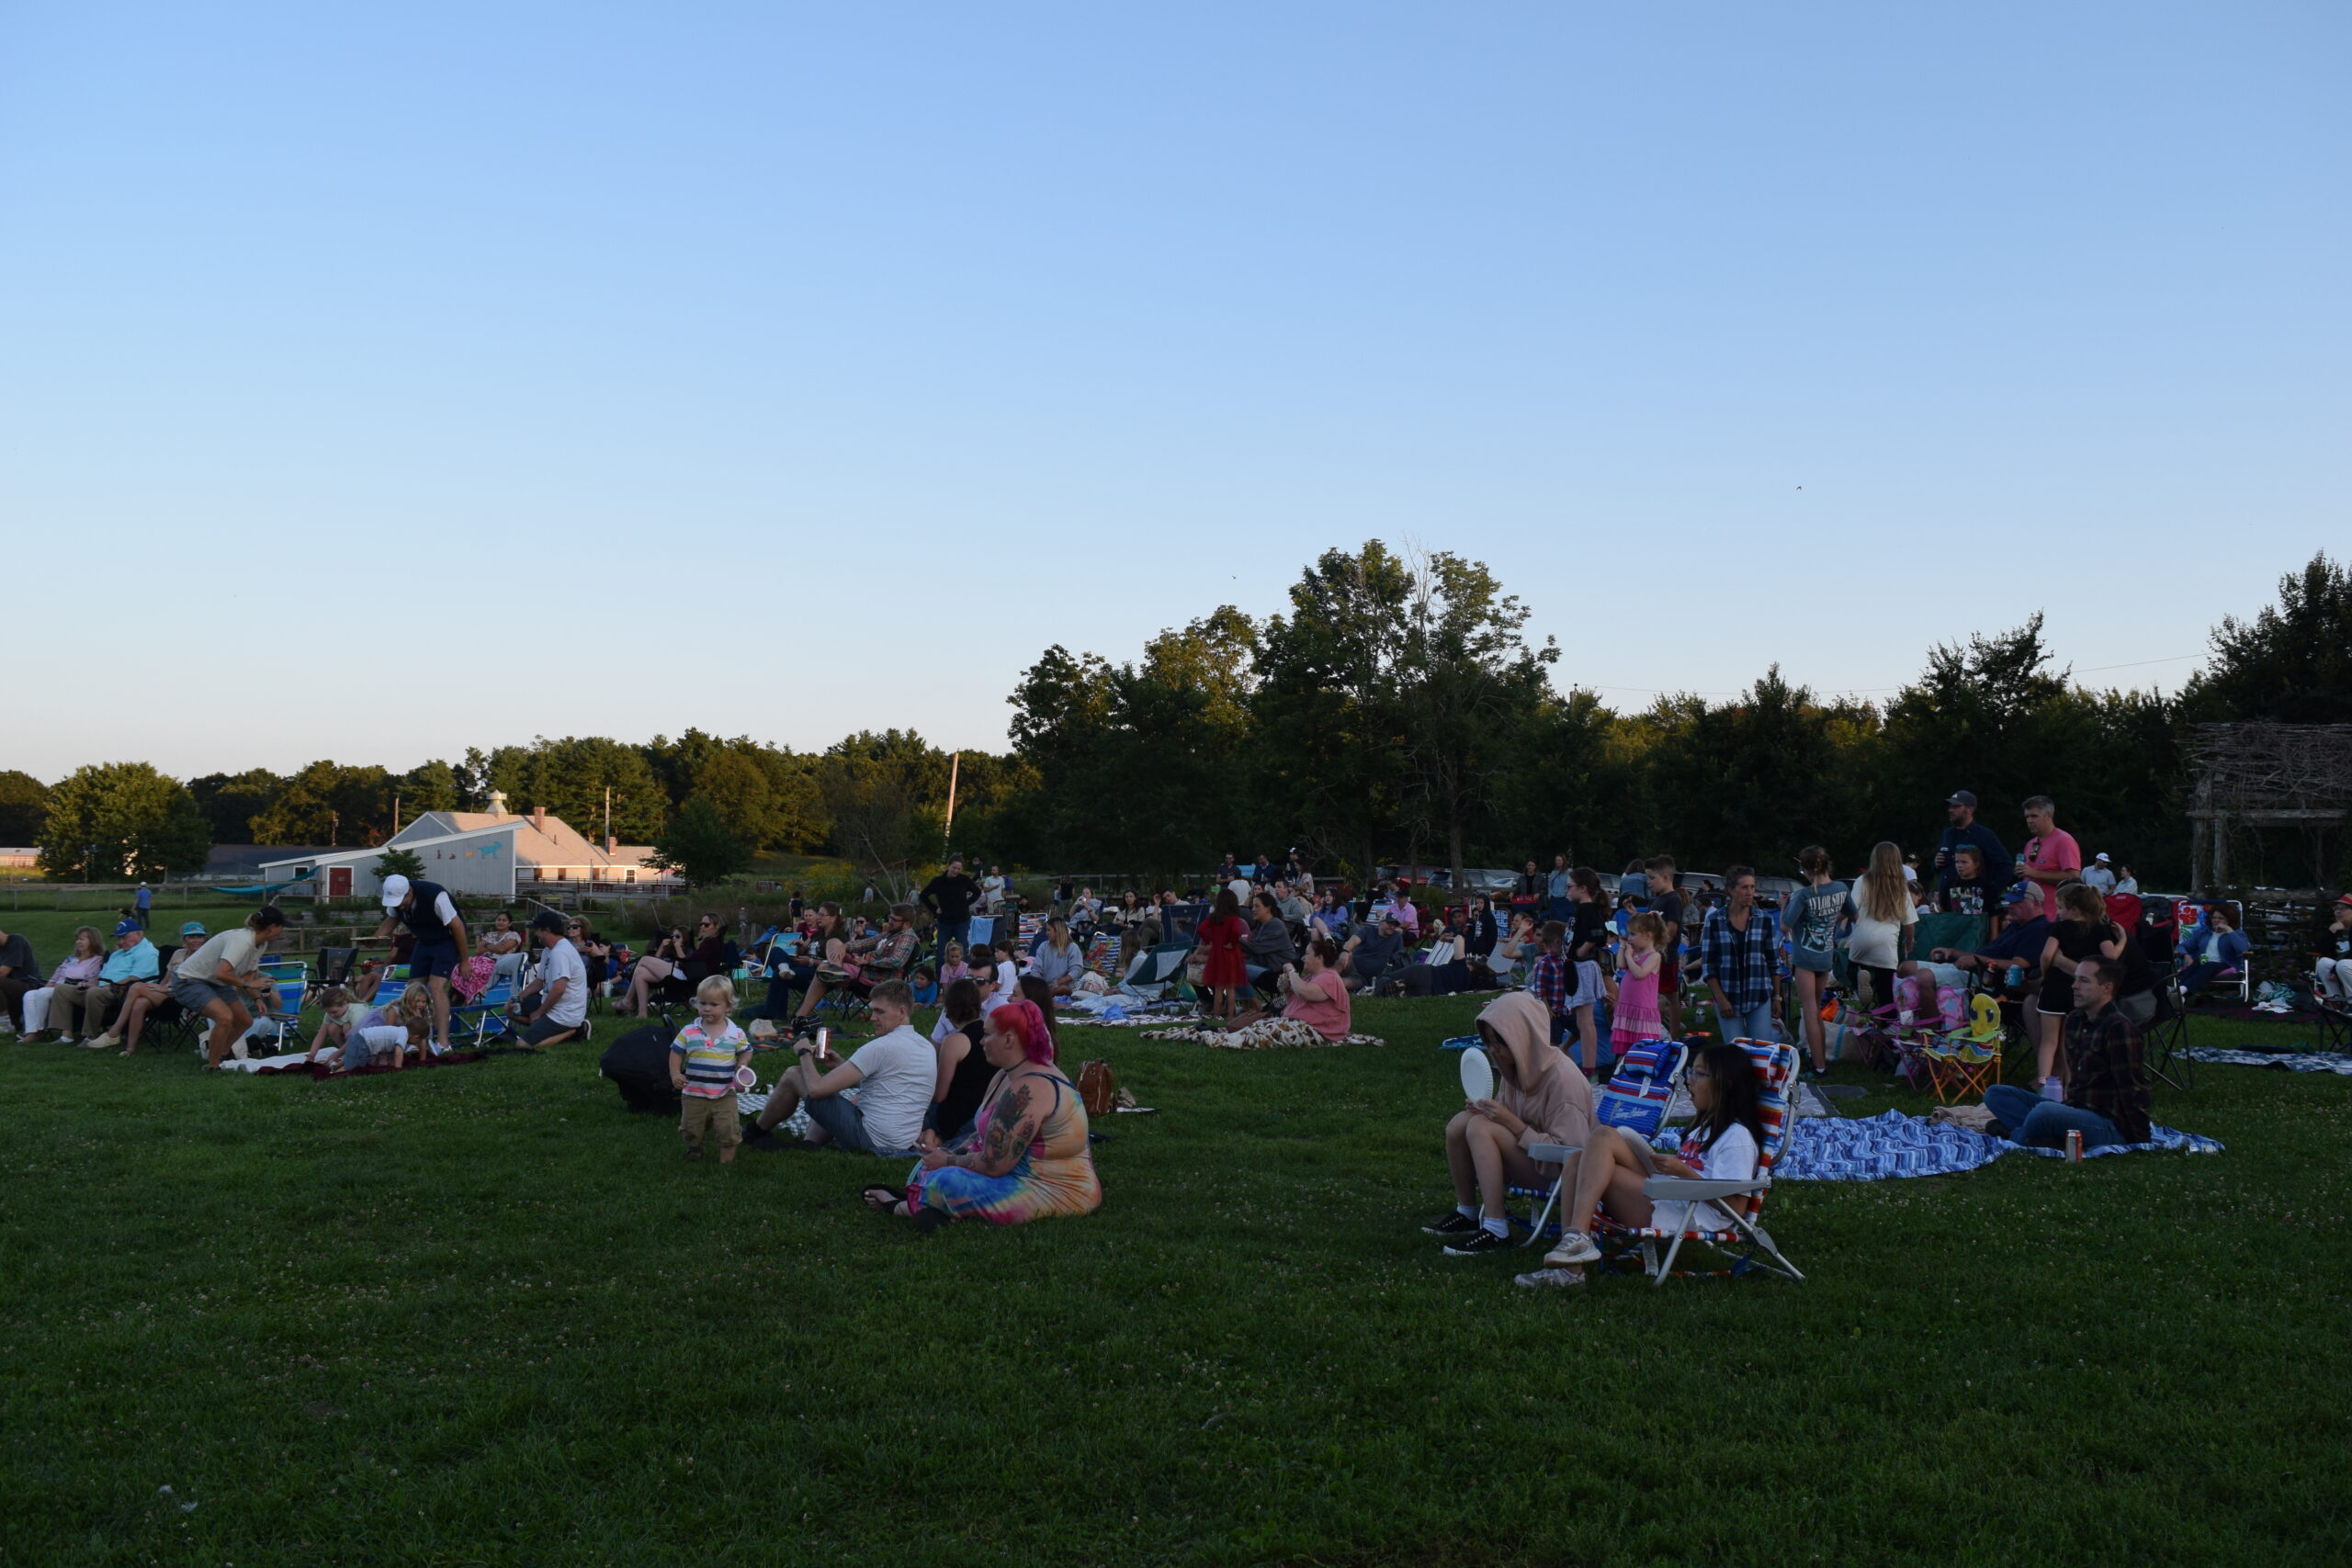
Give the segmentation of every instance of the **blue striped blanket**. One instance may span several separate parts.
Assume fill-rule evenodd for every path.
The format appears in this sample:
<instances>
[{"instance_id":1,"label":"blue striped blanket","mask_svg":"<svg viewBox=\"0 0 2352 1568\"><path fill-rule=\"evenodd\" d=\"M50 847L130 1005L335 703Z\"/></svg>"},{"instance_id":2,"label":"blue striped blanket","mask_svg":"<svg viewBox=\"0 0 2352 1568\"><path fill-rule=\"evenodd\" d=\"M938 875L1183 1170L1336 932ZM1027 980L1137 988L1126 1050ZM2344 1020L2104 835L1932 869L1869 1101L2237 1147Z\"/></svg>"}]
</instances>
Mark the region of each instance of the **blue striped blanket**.
<instances>
[{"instance_id":1,"label":"blue striped blanket","mask_svg":"<svg viewBox=\"0 0 2352 1568\"><path fill-rule=\"evenodd\" d=\"M1774 1179L1860 1181L1950 1174L1975 1168L2005 1156L2021 1153L2064 1158L2063 1151L2028 1148L2007 1140L1889 1111L1869 1119L1806 1118L1794 1123L1789 1145L1772 1169ZM2216 1154L2223 1148L2217 1140L2155 1125L2149 1143L2104 1147L2086 1154L2086 1159L2153 1149Z\"/></svg>"}]
</instances>

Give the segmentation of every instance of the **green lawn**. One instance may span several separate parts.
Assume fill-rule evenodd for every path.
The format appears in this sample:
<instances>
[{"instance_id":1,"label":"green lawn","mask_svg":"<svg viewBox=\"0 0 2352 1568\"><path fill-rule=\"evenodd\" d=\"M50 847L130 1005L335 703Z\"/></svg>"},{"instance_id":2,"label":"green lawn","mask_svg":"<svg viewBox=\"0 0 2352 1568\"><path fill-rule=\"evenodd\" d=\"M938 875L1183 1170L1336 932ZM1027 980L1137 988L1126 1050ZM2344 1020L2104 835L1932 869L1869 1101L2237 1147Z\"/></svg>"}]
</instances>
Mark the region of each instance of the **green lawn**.
<instances>
[{"instance_id":1,"label":"green lawn","mask_svg":"<svg viewBox=\"0 0 2352 1568\"><path fill-rule=\"evenodd\" d=\"M849 1156L747 1154L732 1168L683 1162L672 1126L624 1113L585 1050L342 1083L203 1076L185 1054L117 1057L0 1041L8 1169L0 1234L0 1562L400 1563L749 1562L879 1563L2256 1562L2342 1561L2352 1546L2341 1475L2352 1364L2343 1128L2352 1079L2208 1066L2194 1095L2160 1098L2158 1119L2222 1137L2230 1152L2066 1163L2018 1156L1964 1177L1867 1185L1783 1184L1769 1219L1809 1281L1606 1280L1577 1293L1514 1291L1511 1261L1443 1259L1416 1224L1446 1201L1437 1128L1458 1101L1453 1058L1431 1048L1476 1010L1452 1000L1364 1006L1386 1048L1252 1055L1081 1031L1070 1055L1106 1055L1156 1117L1117 1117L1098 1153L1108 1200L1100 1215L1011 1231L958 1225L924 1240L862 1211L855 1190L893 1168ZM1874 1078L1863 1111L1902 1103Z\"/></svg>"}]
</instances>

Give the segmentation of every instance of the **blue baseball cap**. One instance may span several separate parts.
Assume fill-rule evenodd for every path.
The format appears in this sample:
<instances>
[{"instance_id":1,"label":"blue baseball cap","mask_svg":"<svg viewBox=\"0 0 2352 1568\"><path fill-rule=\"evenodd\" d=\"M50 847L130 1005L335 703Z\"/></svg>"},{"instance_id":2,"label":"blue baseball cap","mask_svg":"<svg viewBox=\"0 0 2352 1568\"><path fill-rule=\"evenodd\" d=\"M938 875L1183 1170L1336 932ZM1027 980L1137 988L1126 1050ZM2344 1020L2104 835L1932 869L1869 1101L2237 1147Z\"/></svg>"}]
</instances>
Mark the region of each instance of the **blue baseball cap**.
<instances>
[{"instance_id":1,"label":"blue baseball cap","mask_svg":"<svg viewBox=\"0 0 2352 1568\"><path fill-rule=\"evenodd\" d=\"M2022 880L2013 884L2005 891L2003 901L2007 906L2029 903L2038 904L2042 901L2042 893L2037 885Z\"/></svg>"},{"instance_id":2,"label":"blue baseball cap","mask_svg":"<svg viewBox=\"0 0 2352 1568\"><path fill-rule=\"evenodd\" d=\"M136 919L125 919L119 922L113 932L114 937L119 939L126 935L140 933L143 930Z\"/></svg>"},{"instance_id":3,"label":"blue baseball cap","mask_svg":"<svg viewBox=\"0 0 2352 1568\"><path fill-rule=\"evenodd\" d=\"M208 934L206 927L200 922L191 920L183 924L179 933L182 937L193 935L201 936Z\"/></svg>"}]
</instances>

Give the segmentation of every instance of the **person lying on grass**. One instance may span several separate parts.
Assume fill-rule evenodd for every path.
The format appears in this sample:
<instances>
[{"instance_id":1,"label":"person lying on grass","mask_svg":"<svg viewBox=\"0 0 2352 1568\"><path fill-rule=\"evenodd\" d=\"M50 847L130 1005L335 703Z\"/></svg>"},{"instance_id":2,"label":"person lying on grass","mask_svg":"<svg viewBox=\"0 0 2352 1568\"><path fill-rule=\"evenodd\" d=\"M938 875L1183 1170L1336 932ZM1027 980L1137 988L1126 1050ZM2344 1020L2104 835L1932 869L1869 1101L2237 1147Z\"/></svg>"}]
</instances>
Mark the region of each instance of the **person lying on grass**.
<instances>
[{"instance_id":1,"label":"person lying on grass","mask_svg":"<svg viewBox=\"0 0 2352 1568\"><path fill-rule=\"evenodd\" d=\"M988 1017L981 1047L996 1073L969 1136L951 1146L928 1131L922 1134L922 1157L903 1190L876 1185L865 1189L864 1199L876 1212L910 1218L925 1232L954 1218L981 1218L999 1224L1015 1224L1044 1217L1089 1213L1101 1206L1101 1186L1091 1156L1088 1116L1075 1089L1053 1063L1054 1043L1035 1003L1023 999L1008 1002Z\"/></svg>"},{"instance_id":2,"label":"person lying on grass","mask_svg":"<svg viewBox=\"0 0 2352 1568\"><path fill-rule=\"evenodd\" d=\"M1695 1118L1681 1140L1679 1156L1657 1152L1630 1129L1600 1131L1588 1145L1579 1162L1573 1200L1562 1211L1563 1234L1538 1273L1517 1277L1520 1284L1566 1286L1584 1283L1583 1265L1598 1260L1601 1254L1589 1235L1597 1212L1630 1227L1672 1231L1732 1229L1731 1218L1713 1201L1656 1202L1643 1191L1646 1177L1656 1174L1716 1180L1751 1180L1758 1166L1763 1134L1758 1076L1748 1053L1736 1045L1717 1042L1704 1046L1685 1078Z\"/></svg>"},{"instance_id":3,"label":"person lying on grass","mask_svg":"<svg viewBox=\"0 0 2352 1568\"><path fill-rule=\"evenodd\" d=\"M1594 1096L1582 1072L1550 1040L1549 1016L1544 1004L1523 990L1496 998L1479 1014L1476 1027L1496 1077L1495 1097L1471 1101L1446 1124L1443 1141L1456 1199L1455 1209L1423 1226L1424 1232L1448 1238L1443 1251L1449 1256L1468 1256L1510 1247L1506 1203L1510 1186L1549 1186L1561 1167L1538 1163L1526 1150L1532 1144L1549 1143L1578 1147L1591 1141Z\"/></svg>"},{"instance_id":4,"label":"person lying on grass","mask_svg":"<svg viewBox=\"0 0 2352 1568\"><path fill-rule=\"evenodd\" d=\"M844 1062L831 1055L818 1055L814 1041L804 1038L794 1043L799 1059L775 1088L747 1140L755 1147L791 1147L772 1132L805 1103L815 1124L807 1145L833 1145L849 1151L900 1157L912 1155L933 1095L938 1060L935 1049L909 1021L912 1010L911 991L903 980L885 980L874 985L868 1002L876 1034ZM842 1091L860 1087L858 1100L849 1100Z\"/></svg>"}]
</instances>

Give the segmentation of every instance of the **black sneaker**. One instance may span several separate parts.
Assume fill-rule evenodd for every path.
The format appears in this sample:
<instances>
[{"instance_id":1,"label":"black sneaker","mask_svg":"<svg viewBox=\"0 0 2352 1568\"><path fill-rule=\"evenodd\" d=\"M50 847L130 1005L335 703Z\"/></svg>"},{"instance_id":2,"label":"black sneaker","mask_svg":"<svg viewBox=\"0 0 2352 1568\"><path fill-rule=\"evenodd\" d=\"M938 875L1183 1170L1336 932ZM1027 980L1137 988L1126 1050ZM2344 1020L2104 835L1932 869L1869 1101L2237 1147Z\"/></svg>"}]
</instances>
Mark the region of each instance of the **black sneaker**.
<instances>
[{"instance_id":1,"label":"black sneaker","mask_svg":"<svg viewBox=\"0 0 2352 1568\"><path fill-rule=\"evenodd\" d=\"M1481 1228L1478 1221L1455 1210L1448 1213L1421 1227L1423 1234L1437 1235L1458 1235Z\"/></svg>"},{"instance_id":2,"label":"black sneaker","mask_svg":"<svg viewBox=\"0 0 2352 1568\"><path fill-rule=\"evenodd\" d=\"M1474 1233L1458 1242L1449 1244L1442 1249L1446 1256L1471 1256L1512 1249L1512 1245L1506 1237L1498 1235L1481 1224L1477 1224Z\"/></svg>"}]
</instances>

